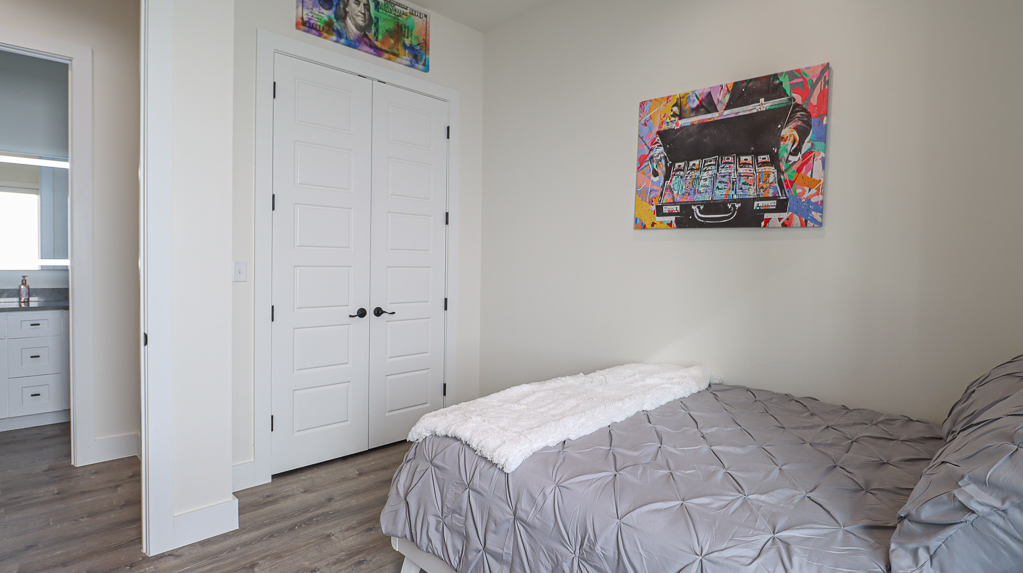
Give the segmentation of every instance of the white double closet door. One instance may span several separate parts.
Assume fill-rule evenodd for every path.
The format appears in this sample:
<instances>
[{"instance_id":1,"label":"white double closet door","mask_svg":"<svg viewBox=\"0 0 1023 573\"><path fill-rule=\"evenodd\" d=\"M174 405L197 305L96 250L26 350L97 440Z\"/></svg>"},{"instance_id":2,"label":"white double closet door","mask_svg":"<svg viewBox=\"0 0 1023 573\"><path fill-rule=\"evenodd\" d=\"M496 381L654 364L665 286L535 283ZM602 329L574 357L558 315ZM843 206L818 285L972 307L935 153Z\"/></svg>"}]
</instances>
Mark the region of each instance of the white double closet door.
<instances>
[{"instance_id":1,"label":"white double closet door","mask_svg":"<svg viewBox=\"0 0 1023 573\"><path fill-rule=\"evenodd\" d=\"M405 439L412 425L425 413L441 407L444 365L448 102L443 101L332 68L277 54L274 61L275 92L274 111L272 322L272 473L278 473Z\"/></svg>"}]
</instances>

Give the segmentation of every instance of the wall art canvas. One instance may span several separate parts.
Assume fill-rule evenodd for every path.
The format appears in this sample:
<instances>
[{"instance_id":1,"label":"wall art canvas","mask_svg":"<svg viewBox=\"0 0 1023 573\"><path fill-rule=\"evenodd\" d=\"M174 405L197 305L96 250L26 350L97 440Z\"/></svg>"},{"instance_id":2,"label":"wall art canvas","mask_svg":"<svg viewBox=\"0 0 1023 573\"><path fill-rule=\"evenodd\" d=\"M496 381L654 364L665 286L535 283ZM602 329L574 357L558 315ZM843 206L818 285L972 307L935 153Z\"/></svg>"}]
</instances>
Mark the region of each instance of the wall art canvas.
<instances>
[{"instance_id":1,"label":"wall art canvas","mask_svg":"<svg viewBox=\"0 0 1023 573\"><path fill-rule=\"evenodd\" d=\"M297 0L296 28L322 38L328 39L376 56L427 72L429 71L429 19L426 13L391 0Z\"/></svg>"},{"instance_id":2,"label":"wall art canvas","mask_svg":"<svg viewBox=\"0 0 1023 573\"><path fill-rule=\"evenodd\" d=\"M823 192L830 65L826 63L645 101L640 104L635 218L634 228L795 227L820 227L823 223Z\"/></svg>"}]
</instances>

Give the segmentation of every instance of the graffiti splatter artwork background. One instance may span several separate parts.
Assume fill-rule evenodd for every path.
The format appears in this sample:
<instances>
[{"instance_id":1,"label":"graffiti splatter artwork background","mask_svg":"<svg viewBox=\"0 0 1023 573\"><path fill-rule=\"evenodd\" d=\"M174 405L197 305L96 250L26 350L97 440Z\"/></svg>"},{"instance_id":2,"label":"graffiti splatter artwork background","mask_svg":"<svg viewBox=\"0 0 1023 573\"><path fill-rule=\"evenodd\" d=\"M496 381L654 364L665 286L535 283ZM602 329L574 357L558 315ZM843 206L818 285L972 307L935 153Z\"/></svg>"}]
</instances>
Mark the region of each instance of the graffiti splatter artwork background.
<instances>
[{"instance_id":1,"label":"graffiti splatter artwork background","mask_svg":"<svg viewBox=\"0 0 1023 573\"><path fill-rule=\"evenodd\" d=\"M829 67L827 63L645 101L640 104L635 228L748 227L820 227L823 223L823 190L826 144Z\"/></svg>"},{"instance_id":2,"label":"graffiti splatter artwork background","mask_svg":"<svg viewBox=\"0 0 1023 573\"><path fill-rule=\"evenodd\" d=\"M296 29L337 42L361 51L426 72L429 71L429 18L426 13L392 0L296 0Z\"/></svg>"}]
</instances>

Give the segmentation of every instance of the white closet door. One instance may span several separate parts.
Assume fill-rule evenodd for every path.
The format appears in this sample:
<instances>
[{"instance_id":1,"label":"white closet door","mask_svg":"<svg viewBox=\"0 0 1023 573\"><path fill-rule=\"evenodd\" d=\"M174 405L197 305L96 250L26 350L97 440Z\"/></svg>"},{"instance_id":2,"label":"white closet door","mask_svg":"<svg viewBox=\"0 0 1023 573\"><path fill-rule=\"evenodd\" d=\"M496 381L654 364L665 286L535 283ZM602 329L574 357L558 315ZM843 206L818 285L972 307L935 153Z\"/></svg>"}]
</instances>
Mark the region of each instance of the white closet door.
<instances>
[{"instance_id":1,"label":"white closet door","mask_svg":"<svg viewBox=\"0 0 1023 573\"><path fill-rule=\"evenodd\" d=\"M272 296L273 303L272 344L272 473L277 473L357 452L367 448L367 426L370 317L351 317L370 303L370 215L372 82L368 79L278 54L274 61L275 80L273 186L274 190Z\"/></svg>"},{"instance_id":2,"label":"white closet door","mask_svg":"<svg viewBox=\"0 0 1023 573\"><path fill-rule=\"evenodd\" d=\"M374 87L373 184L372 307L391 313L371 318L369 447L403 440L419 417L442 406L442 386L444 382L444 302L445 290L448 103L393 86L377 83Z\"/></svg>"}]
</instances>

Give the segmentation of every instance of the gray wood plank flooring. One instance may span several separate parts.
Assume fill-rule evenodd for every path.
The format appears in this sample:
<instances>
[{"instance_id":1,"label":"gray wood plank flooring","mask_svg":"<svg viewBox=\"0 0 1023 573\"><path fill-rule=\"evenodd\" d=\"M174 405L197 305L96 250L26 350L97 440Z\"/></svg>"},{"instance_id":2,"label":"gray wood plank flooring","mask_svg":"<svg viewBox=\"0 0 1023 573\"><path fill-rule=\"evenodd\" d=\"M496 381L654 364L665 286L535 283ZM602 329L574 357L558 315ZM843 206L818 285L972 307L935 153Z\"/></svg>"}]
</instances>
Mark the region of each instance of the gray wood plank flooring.
<instances>
[{"instance_id":1,"label":"gray wood plank flooring","mask_svg":"<svg viewBox=\"0 0 1023 573\"><path fill-rule=\"evenodd\" d=\"M379 518L393 474L410 445L402 443L284 474L265 485L238 492L240 530L153 557L141 553L140 463L134 457L78 468L70 466L70 425L66 423L0 433L0 573L71 572L219 573L240 572L297 573L370 572L399 573L402 559L379 529Z\"/></svg>"}]
</instances>

